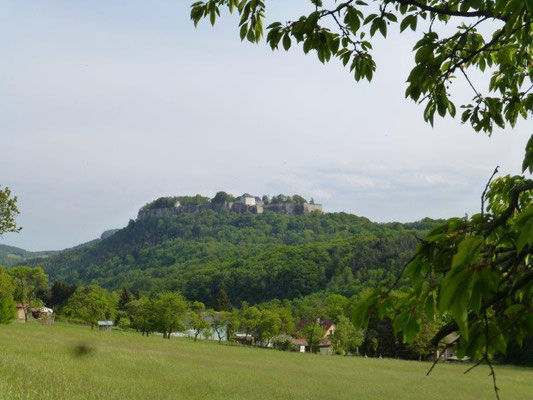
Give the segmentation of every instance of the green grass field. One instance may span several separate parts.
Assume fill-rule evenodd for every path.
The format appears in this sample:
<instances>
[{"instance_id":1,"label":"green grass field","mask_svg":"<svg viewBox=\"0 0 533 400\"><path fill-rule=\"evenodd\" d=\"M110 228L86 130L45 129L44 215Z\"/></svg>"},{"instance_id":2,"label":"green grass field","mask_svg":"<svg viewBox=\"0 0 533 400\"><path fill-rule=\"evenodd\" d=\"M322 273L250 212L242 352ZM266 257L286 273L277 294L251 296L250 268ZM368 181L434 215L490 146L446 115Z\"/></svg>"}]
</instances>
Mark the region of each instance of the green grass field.
<instances>
[{"instance_id":1,"label":"green grass field","mask_svg":"<svg viewBox=\"0 0 533 400\"><path fill-rule=\"evenodd\" d=\"M146 338L134 333L115 331L105 334L86 327L56 323L50 327L33 324L14 323L0 328L0 399L265 399L476 399L493 399L492 384L487 367L481 367L464 376L465 365L440 364L428 378L425 374L430 364L416 362L291 353L269 350L219 345L213 342L204 341L196 343L188 339L165 340L158 336ZM516 400L533 398L533 369L500 366L497 370L502 399ZM82 356L75 350L81 347L91 349Z\"/></svg>"}]
</instances>

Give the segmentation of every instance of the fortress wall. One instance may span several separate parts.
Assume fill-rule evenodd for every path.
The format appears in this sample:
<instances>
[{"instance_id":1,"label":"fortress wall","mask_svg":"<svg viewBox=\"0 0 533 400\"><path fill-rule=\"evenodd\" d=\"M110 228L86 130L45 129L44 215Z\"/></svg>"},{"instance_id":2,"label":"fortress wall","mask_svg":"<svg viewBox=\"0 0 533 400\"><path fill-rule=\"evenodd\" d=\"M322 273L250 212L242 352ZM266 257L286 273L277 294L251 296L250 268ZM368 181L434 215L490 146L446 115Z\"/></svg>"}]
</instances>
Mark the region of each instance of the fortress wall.
<instances>
[{"instance_id":1,"label":"fortress wall","mask_svg":"<svg viewBox=\"0 0 533 400\"><path fill-rule=\"evenodd\" d=\"M148 210L140 210L138 214L137 219L166 217L183 213L195 213L207 209L211 209L218 212L223 210L227 210L238 213L250 212L254 214L261 214L265 211L269 211L284 214L292 214L297 215L308 214L314 211L322 212L322 204L310 204L306 203L302 204L290 203L271 204L250 206L243 203L229 202L230 203L213 204L209 204L198 206L182 206L171 208L164 208Z\"/></svg>"},{"instance_id":2,"label":"fortress wall","mask_svg":"<svg viewBox=\"0 0 533 400\"><path fill-rule=\"evenodd\" d=\"M304 214L308 214L314 211L322 212L323 210L322 204L311 204L305 203L303 208L303 212Z\"/></svg>"}]
</instances>

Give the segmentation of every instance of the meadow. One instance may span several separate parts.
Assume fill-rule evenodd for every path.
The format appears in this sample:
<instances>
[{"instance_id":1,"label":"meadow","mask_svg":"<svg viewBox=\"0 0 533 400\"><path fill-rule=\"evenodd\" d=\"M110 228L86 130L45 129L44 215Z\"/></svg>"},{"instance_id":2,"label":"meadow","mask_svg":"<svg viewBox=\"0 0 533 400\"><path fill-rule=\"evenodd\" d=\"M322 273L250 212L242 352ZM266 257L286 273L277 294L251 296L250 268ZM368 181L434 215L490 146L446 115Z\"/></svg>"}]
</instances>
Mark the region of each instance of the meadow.
<instances>
[{"instance_id":1,"label":"meadow","mask_svg":"<svg viewBox=\"0 0 533 400\"><path fill-rule=\"evenodd\" d=\"M116 331L105 333L82 326L60 323L47 327L33 323L25 324L14 323L0 326L0 399L250 399L476 399L495 399L488 367L480 367L464 375L464 371L469 365L439 364L430 376L425 376L430 364L411 361L289 353L272 350L222 345L209 341L195 342L186 338L174 338L166 340L159 336L144 337L133 332ZM533 369L498 365L497 373L502 399L516 400L533 398Z\"/></svg>"}]
</instances>

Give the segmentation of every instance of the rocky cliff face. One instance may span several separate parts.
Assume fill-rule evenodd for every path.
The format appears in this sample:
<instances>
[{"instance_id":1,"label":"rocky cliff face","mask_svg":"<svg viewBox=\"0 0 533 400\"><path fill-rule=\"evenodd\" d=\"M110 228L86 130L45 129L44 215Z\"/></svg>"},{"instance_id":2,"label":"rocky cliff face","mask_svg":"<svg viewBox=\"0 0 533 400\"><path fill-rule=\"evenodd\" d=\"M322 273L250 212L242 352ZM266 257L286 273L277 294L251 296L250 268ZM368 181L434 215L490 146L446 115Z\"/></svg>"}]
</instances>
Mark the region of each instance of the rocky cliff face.
<instances>
[{"instance_id":1,"label":"rocky cliff face","mask_svg":"<svg viewBox=\"0 0 533 400\"><path fill-rule=\"evenodd\" d=\"M297 215L308 214L315 211L322 212L322 205L318 204L309 204L285 203L262 205L256 205L252 206L237 202L226 202L224 203L214 203L196 206L182 206L154 209L140 209L138 214L137 219L152 218L159 218L186 213L195 213L206 209L210 209L215 211L219 211L227 210L232 212L241 213L250 212L254 214L260 214L267 211L284 214L292 214Z\"/></svg>"}]
</instances>

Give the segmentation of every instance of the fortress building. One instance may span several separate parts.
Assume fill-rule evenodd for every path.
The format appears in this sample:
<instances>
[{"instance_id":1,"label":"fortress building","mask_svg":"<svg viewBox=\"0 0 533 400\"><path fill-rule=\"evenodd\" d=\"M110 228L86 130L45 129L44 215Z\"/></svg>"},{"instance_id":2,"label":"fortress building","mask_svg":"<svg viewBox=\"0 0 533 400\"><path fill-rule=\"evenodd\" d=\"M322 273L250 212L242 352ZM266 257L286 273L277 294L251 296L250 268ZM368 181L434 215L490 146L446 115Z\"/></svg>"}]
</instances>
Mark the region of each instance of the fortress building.
<instances>
[{"instance_id":1,"label":"fortress building","mask_svg":"<svg viewBox=\"0 0 533 400\"><path fill-rule=\"evenodd\" d=\"M231 212L242 213L249 212L255 214L261 214L266 211L283 214L306 215L315 212L322 212L322 204L312 204L305 202L287 202L267 204L259 197L250 195L249 193L244 193L243 195L236 197L234 201L219 203L210 202L206 204L198 205L181 205L178 200L171 206L157 208L153 208L150 204L141 208L139 211L137 219L141 219L151 217L160 217L185 213L193 213L208 209L216 211L226 210Z\"/></svg>"}]
</instances>

